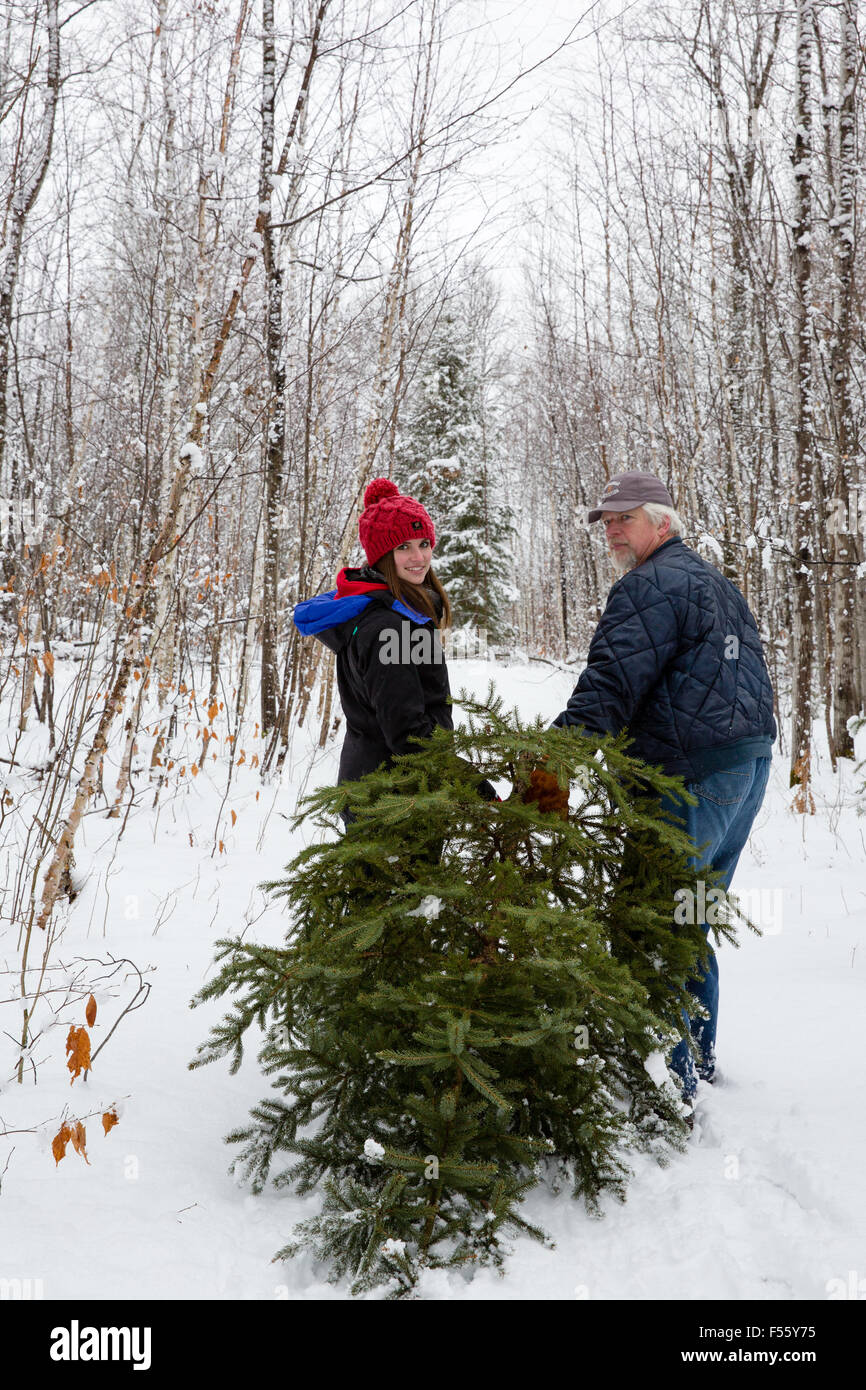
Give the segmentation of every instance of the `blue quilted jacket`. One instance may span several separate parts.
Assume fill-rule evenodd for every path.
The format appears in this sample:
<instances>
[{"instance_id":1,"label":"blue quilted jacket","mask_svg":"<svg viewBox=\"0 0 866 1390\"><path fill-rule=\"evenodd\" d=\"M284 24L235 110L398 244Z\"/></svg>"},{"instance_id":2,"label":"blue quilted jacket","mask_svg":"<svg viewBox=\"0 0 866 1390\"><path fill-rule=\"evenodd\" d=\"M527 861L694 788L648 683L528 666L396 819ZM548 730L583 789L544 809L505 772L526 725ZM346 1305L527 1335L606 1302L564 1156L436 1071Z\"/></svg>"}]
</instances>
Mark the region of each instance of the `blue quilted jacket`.
<instances>
[{"instance_id":1,"label":"blue quilted jacket","mask_svg":"<svg viewBox=\"0 0 866 1390\"><path fill-rule=\"evenodd\" d=\"M709 773L768 755L777 732L773 712L773 693L755 621L739 589L675 535L614 584L589 649L587 664L566 707L553 724L582 727L588 732L616 734L626 728L632 739L629 753L689 781L698 781Z\"/></svg>"}]
</instances>

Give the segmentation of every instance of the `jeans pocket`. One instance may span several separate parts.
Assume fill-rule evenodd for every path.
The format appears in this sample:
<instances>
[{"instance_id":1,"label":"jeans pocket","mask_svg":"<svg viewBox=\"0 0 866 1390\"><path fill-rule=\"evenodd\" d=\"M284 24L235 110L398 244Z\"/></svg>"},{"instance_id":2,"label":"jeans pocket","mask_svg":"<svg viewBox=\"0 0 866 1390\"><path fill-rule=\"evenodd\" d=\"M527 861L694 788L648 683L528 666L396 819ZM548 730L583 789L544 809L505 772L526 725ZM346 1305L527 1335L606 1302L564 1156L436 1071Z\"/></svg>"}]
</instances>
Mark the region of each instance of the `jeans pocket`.
<instances>
[{"instance_id":1,"label":"jeans pocket","mask_svg":"<svg viewBox=\"0 0 866 1390\"><path fill-rule=\"evenodd\" d=\"M743 801L748 794L752 784L754 769L750 766L723 770L711 773L700 781L687 784L687 789L698 797L717 805L734 805Z\"/></svg>"}]
</instances>

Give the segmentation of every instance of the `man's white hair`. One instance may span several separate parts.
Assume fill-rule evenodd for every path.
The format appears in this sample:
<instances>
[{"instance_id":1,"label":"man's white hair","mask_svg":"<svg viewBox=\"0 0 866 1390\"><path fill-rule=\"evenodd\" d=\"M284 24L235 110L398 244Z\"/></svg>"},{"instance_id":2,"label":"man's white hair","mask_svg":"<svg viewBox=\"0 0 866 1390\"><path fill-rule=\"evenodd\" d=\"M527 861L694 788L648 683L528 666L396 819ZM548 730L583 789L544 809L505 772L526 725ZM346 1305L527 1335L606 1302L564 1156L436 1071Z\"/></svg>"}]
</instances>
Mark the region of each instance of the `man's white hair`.
<instances>
[{"instance_id":1,"label":"man's white hair","mask_svg":"<svg viewBox=\"0 0 866 1390\"><path fill-rule=\"evenodd\" d=\"M677 535L682 533L684 526L682 519L674 509L658 503L647 502L642 504L642 508L653 524L657 526L662 522L665 517L670 518L670 535Z\"/></svg>"}]
</instances>

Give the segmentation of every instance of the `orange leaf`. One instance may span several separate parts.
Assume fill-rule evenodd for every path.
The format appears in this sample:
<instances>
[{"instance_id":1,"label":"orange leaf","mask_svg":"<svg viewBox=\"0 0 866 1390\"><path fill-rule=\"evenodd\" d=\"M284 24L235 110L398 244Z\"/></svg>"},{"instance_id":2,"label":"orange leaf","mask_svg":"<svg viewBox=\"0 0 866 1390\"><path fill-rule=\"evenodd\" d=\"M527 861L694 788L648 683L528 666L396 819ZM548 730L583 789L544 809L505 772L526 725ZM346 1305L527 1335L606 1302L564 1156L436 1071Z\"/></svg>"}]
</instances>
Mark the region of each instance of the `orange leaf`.
<instances>
[{"instance_id":1,"label":"orange leaf","mask_svg":"<svg viewBox=\"0 0 866 1390\"><path fill-rule=\"evenodd\" d=\"M67 1067L72 1072L71 1085L83 1070L86 1074L90 1069L90 1038L85 1028L76 1028L71 1025L66 1042L66 1050L70 1055L67 1060Z\"/></svg>"},{"instance_id":2,"label":"orange leaf","mask_svg":"<svg viewBox=\"0 0 866 1390\"><path fill-rule=\"evenodd\" d=\"M219 852L224 854L225 850L224 842L221 839L219 842Z\"/></svg>"},{"instance_id":3,"label":"orange leaf","mask_svg":"<svg viewBox=\"0 0 866 1390\"><path fill-rule=\"evenodd\" d=\"M46 651L43 655L43 661L45 669L49 677L53 677L54 671L54 656L52 652Z\"/></svg>"},{"instance_id":4,"label":"orange leaf","mask_svg":"<svg viewBox=\"0 0 866 1390\"><path fill-rule=\"evenodd\" d=\"M258 801L260 794L259 789L258 791L257 789L255 798L257 802Z\"/></svg>"},{"instance_id":5,"label":"orange leaf","mask_svg":"<svg viewBox=\"0 0 866 1390\"><path fill-rule=\"evenodd\" d=\"M238 767L245 762L245 750L241 749L240 756L238 760Z\"/></svg>"},{"instance_id":6,"label":"orange leaf","mask_svg":"<svg viewBox=\"0 0 866 1390\"><path fill-rule=\"evenodd\" d=\"M251 761L251 767L256 767L259 763L259 758L258 754L254 754Z\"/></svg>"},{"instance_id":7,"label":"orange leaf","mask_svg":"<svg viewBox=\"0 0 866 1390\"><path fill-rule=\"evenodd\" d=\"M209 706L207 710L209 722L213 722L216 716L219 711L219 707L215 699Z\"/></svg>"},{"instance_id":8,"label":"orange leaf","mask_svg":"<svg viewBox=\"0 0 866 1390\"><path fill-rule=\"evenodd\" d=\"M91 992L88 1000L85 1013L88 1026L92 1028L95 1022L97 1014L97 1004L94 997Z\"/></svg>"},{"instance_id":9,"label":"orange leaf","mask_svg":"<svg viewBox=\"0 0 866 1390\"><path fill-rule=\"evenodd\" d=\"M136 681L141 679L141 674L139 670L135 669L133 672L133 677Z\"/></svg>"},{"instance_id":10,"label":"orange leaf","mask_svg":"<svg viewBox=\"0 0 866 1390\"><path fill-rule=\"evenodd\" d=\"M52 1152L57 1165L65 1156L66 1147L72 1136L72 1132L68 1125L64 1123L52 1142Z\"/></svg>"},{"instance_id":11,"label":"orange leaf","mask_svg":"<svg viewBox=\"0 0 866 1390\"><path fill-rule=\"evenodd\" d=\"M231 811L231 818L232 826L236 825L235 824L237 819L237 813L233 808Z\"/></svg>"},{"instance_id":12,"label":"orange leaf","mask_svg":"<svg viewBox=\"0 0 866 1390\"><path fill-rule=\"evenodd\" d=\"M198 775L199 769L198 764L192 764L191 767L191 772L194 777Z\"/></svg>"},{"instance_id":13,"label":"orange leaf","mask_svg":"<svg viewBox=\"0 0 866 1390\"><path fill-rule=\"evenodd\" d=\"M86 1132L83 1123L79 1120L75 1125L70 1136L73 1147L78 1154L83 1157L89 1167L89 1162L86 1152Z\"/></svg>"},{"instance_id":14,"label":"orange leaf","mask_svg":"<svg viewBox=\"0 0 866 1390\"><path fill-rule=\"evenodd\" d=\"M109 1132L111 1128L119 1122L116 1112L113 1108L102 1114L102 1123L105 1135Z\"/></svg>"}]
</instances>

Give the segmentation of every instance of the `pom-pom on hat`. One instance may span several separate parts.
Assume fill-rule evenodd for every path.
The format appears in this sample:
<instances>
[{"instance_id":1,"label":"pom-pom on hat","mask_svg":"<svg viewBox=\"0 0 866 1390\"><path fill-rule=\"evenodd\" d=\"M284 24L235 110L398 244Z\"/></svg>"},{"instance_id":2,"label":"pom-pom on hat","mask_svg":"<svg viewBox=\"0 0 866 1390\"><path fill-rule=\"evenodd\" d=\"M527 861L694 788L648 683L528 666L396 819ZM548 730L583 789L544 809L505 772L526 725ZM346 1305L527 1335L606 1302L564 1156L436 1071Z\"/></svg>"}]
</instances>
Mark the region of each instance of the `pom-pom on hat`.
<instances>
[{"instance_id":1,"label":"pom-pom on hat","mask_svg":"<svg viewBox=\"0 0 866 1390\"><path fill-rule=\"evenodd\" d=\"M388 551L411 539L428 539L432 548L435 544L435 532L431 518L422 504L410 497L401 495L396 485L389 479L376 478L367 486L364 496L364 509L359 520L359 538L369 564L373 565Z\"/></svg>"}]
</instances>

